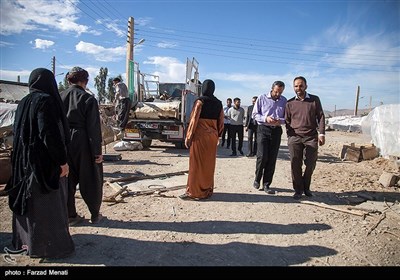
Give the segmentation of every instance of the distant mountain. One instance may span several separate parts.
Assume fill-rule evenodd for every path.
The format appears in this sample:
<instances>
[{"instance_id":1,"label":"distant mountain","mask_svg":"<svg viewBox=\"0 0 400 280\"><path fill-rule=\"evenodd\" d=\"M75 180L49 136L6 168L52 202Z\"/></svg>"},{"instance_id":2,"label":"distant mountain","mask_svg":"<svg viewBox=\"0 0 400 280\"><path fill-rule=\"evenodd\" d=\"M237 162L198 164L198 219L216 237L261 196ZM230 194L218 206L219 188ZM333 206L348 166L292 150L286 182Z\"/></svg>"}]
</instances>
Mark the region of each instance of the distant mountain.
<instances>
[{"instance_id":1,"label":"distant mountain","mask_svg":"<svg viewBox=\"0 0 400 280\"><path fill-rule=\"evenodd\" d=\"M324 110L325 115L326 117L349 116L353 116L354 114L354 109L338 109L340 110L332 111L328 111ZM357 116L361 116L366 115L371 111L368 109L359 109L357 112Z\"/></svg>"}]
</instances>

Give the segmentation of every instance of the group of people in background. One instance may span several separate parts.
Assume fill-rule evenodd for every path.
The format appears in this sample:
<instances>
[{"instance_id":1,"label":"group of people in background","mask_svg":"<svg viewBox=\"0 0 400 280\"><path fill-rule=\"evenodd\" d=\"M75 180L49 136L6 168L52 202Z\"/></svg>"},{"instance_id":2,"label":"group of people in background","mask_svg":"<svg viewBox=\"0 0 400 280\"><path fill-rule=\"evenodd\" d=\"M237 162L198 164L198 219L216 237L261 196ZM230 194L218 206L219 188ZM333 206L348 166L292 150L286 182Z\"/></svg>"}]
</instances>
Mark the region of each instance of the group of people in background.
<instances>
[{"instance_id":1,"label":"group of people in background","mask_svg":"<svg viewBox=\"0 0 400 280\"><path fill-rule=\"evenodd\" d=\"M203 87L203 96L196 101L195 106L190 118L189 130L186 137L186 146L190 148L189 167L189 176L186 191L180 198L185 199L202 199L210 197L213 192L214 184L214 177L218 137L221 137L221 147L232 148L232 156L237 156L237 151L243 156L243 125L248 135L248 157L256 156L255 178L252 187L270 194L275 193L271 187L283 131L282 126L285 125L288 142L291 166L292 185L295 192L293 198L297 200L302 198L303 193L309 197L313 196L310 188L312 175L315 168L318 155L318 145L325 145L325 117L319 97L308 93L306 78L299 76L293 79L294 97L288 100L282 95L285 89L285 84L281 81L274 81L270 91L252 98L252 105L248 107L246 119L244 124L245 111L241 106L241 100L237 97L233 99L228 98L226 107L222 107L222 103L213 95L215 88L215 83L209 79ZM236 151L236 135L238 135L238 146ZM305 166L303 173L303 161Z\"/></svg>"},{"instance_id":2,"label":"group of people in background","mask_svg":"<svg viewBox=\"0 0 400 280\"><path fill-rule=\"evenodd\" d=\"M74 67L65 75L70 85L67 89L59 93L54 75L50 70L43 68L38 68L32 71L29 78L29 94L22 99L17 108L13 129L14 136L12 158L12 175L5 189L9 197L9 206L13 213L12 232L12 243L15 249L20 250L24 249L29 256L40 258L61 258L71 255L75 250L75 246L69 231L69 227L84 221L84 217L78 214L75 205L75 194L78 186L83 199L88 208L91 215L89 222L93 224L99 223L102 218L100 211L103 192L103 175L102 136L98 103L94 96L85 91L89 78L88 71L79 67Z\"/></svg>"}]
</instances>

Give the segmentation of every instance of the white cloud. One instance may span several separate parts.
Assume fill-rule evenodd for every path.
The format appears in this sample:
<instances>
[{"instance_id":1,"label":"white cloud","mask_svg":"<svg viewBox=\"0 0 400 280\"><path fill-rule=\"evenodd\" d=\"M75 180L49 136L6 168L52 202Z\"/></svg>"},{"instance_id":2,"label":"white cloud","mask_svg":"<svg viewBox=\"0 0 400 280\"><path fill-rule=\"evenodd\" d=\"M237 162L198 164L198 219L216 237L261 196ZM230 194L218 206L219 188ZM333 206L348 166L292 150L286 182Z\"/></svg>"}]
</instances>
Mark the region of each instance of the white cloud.
<instances>
[{"instance_id":1,"label":"white cloud","mask_svg":"<svg viewBox=\"0 0 400 280\"><path fill-rule=\"evenodd\" d=\"M173 48L178 46L178 44L172 42L168 42L164 41L159 43L158 42L157 47L162 48Z\"/></svg>"},{"instance_id":2,"label":"white cloud","mask_svg":"<svg viewBox=\"0 0 400 280\"><path fill-rule=\"evenodd\" d=\"M126 36L126 32L122 30L118 27L118 23L114 21L115 22L111 22L105 23L105 26L109 29L115 32L115 34L119 37L121 37Z\"/></svg>"},{"instance_id":3,"label":"white cloud","mask_svg":"<svg viewBox=\"0 0 400 280\"><path fill-rule=\"evenodd\" d=\"M54 45L54 42L52 41L40 39L35 39L34 42L34 46L35 44L34 48L41 49L46 49Z\"/></svg>"},{"instance_id":4,"label":"white cloud","mask_svg":"<svg viewBox=\"0 0 400 280\"><path fill-rule=\"evenodd\" d=\"M332 71L356 70L359 69L378 72L383 71L398 71L399 63L399 56L400 48L398 45L398 33L392 34L388 32L384 33L379 30L372 30L365 34L361 34L357 28L347 24L335 23L324 31L321 36L310 39L310 44L304 47L304 52L309 55L314 55L314 58L307 57L315 62L318 66L326 69L332 66ZM322 54L319 56L315 55Z\"/></svg>"},{"instance_id":5,"label":"white cloud","mask_svg":"<svg viewBox=\"0 0 400 280\"><path fill-rule=\"evenodd\" d=\"M80 41L75 47L77 51L88 54L93 55L97 61L105 62L118 61L123 59L126 55L126 47L124 46L112 48L105 48L105 47L86 42Z\"/></svg>"},{"instance_id":6,"label":"white cloud","mask_svg":"<svg viewBox=\"0 0 400 280\"><path fill-rule=\"evenodd\" d=\"M0 0L0 10L1 24L0 33L3 35L8 35L25 31L42 29L49 27L66 32L74 32L78 34L89 32L89 27L87 26L76 23L80 11L76 8L77 0L65 0L55 1L37 0L33 1L13 0Z\"/></svg>"},{"instance_id":7,"label":"white cloud","mask_svg":"<svg viewBox=\"0 0 400 280\"><path fill-rule=\"evenodd\" d=\"M144 17L142 18L135 19L135 26L136 24L140 26L145 26L149 25L149 23L154 19L150 17Z\"/></svg>"},{"instance_id":8,"label":"white cloud","mask_svg":"<svg viewBox=\"0 0 400 280\"><path fill-rule=\"evenodd\" d=\"M150 64L155 65L156 71L150 74L159 75L160 82L173 82L177 83L181 82L184 83L186 78L186 62L181 62L177 59L173 57L167 57L154 56L152 57L148 57L148 59L142 63L145 64Z\"/></svg>"},{"instance_id":9,"label":"white cloud","mask_svg":"<svg viewBox=\"0 0 400 280\"><path fill-rule=\"evenodd\" d=\"M0 41L0 47L4 47L8 46L7 47L13 46L16 44L4 41Z\"/></svg>"},{"instance_id":10,"label":"white cloud","mask_svg":"<svg viewBox=\"0 0 400 280\"><path fill-rule=\"evenodd\" d=\"M24 82L27 83L29 79L29 76L32 70L22 70L18 71L10 70L6 70L0 69L0 78L1 80L14 81L18 81L18 75L20 78L20 82Z\"/></svg>"}]
</instances>

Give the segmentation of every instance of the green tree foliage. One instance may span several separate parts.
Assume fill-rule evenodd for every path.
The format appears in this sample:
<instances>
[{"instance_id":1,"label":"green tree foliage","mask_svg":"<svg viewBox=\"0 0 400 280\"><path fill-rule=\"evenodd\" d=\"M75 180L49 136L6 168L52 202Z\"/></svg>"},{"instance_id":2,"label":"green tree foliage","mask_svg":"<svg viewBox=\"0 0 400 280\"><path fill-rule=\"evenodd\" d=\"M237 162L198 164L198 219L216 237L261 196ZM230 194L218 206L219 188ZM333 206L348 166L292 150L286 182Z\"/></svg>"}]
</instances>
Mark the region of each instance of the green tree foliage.
<instances>
[{"instance_id":1,"label":"green tree foliage","mask_svg":"<svg viewBox=\"0 0 400 280\"><path fill-rule=\"evenodd\" d=\"M69 86L68 80L67 79L65 75L64 78L63 82L59 82L58 87L59 92L61 92L68 88Z\"/></svg>"},{"instance_id":2,"label":"green tree foliage","mask_svg":"<svg viewBox=\"0 0 400 280\"><path fill-rule=\"evenodd\" d=\"M107 89L107 96L109 101L112 102L114 101L115 95L115 91L113 87L113 78L109 78L108 81L107 86L108 84Z\"/></svg>"},{"instance_id":3,"label":"green tree foliage","mask_svg":"<svg viewBox=\"0 0 400 280\"><path fill-rule=\"evenodd\" d=\"M116 77L111 77L113 78L109 78L108 83L108 95L107 97L109 101L114 102L115 96L115 91L112 80ZM118 76L117 76L122 82L123 80L123 79L120 73Z\"/></svg>"},{"instance_id":4,"label":"green tree foliage","mask_svg":"<svg viewBox=\"0 0 400 280\"><path fill-rule=\"evenodd\" d=\"M94 85L97 90L99 103L104 103L108 98L107 99L106 89L106 82L108 73L108 69L105 67L106 68L101 67L99 71L99 75L96 76L94 80L95 84Z\"/></svg>"}]
</instances>

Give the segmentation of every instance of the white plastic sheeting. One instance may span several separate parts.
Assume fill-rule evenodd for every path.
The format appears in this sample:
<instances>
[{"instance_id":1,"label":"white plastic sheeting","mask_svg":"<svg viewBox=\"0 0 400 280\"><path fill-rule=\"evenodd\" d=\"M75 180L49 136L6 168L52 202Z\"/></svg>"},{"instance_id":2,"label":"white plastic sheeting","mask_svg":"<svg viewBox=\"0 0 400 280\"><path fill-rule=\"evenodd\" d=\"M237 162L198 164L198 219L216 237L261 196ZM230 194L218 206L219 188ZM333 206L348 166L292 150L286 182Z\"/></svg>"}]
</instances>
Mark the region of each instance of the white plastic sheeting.
<instances>
[{"instance_id":1,"label":"white plastic sheeting","mask_svg":"<svg viewBox=\"0 0 400 280\"><path fill-rule=\"evenodd\" d=\"M0 130L1 134L6 131L12 131L12 128L15 116L16 110L18 105L16 104L6 103L0 102Z\"/></svg>"},{"instance_id":2,"label":"white plastic sheeting","mask_svg":"<svg viewBox=\"0 0 400 280\"><path fill-rule=\"evenodd\" d=\"M365 134L370 135L372 140L373 144L379 148L381 156L393 156L400 157L400 104L390 104L386 105L382 105L373 109L368 115L361 123L362 127L362 133Z\"/></svg>"},{"instance_id":3,"label":"white plastic sheeting","mask_svg":"<svg viewBox=\"0 0 400 280\"><path fill-rule=\"evenodd\" d=\"M361 125L362 121L366 118L366 116L362 117L346 116L337 116L339 117L335 117L329 118L327 119L326 124L329 128L342 131L353 132L361 132Z\"/></svg>"},{"instance_id":4,"label":"white plastic sheeting","mask_svg":"<svg viewBox=\"0 0 400 280\"><path fill-rule=\"evenodd\" d=\"M118 141L113 147L115 151L130 151L139 150L143 150L143 146L142 143L138 142L130 141Z\"/></svg>"}]
</instances>

